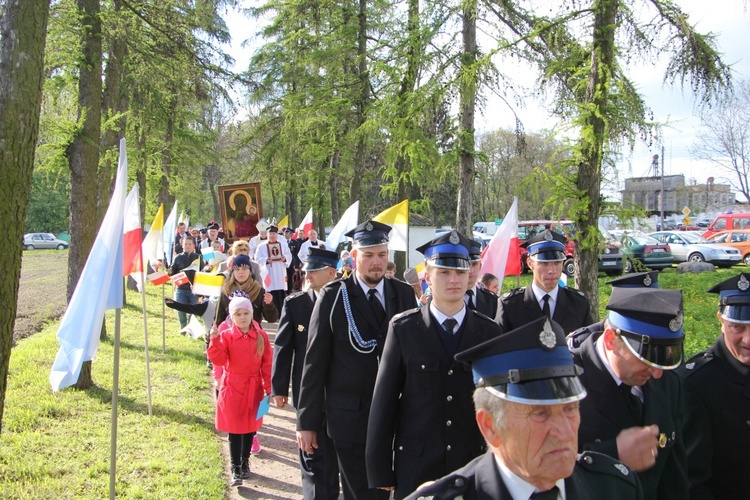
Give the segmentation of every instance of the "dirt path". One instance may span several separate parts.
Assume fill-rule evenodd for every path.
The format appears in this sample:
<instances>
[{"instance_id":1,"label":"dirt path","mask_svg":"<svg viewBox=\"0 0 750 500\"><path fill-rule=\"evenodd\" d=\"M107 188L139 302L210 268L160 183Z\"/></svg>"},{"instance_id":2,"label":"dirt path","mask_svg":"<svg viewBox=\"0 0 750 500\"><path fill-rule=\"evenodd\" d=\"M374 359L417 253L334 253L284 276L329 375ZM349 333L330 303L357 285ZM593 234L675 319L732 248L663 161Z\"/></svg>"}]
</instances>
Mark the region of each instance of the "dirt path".
<instances>
[{"instance_id":1,"label":"dirt path","mask_svg":"<svg viewBox=\"0 0 750 500\"><path fill-rule=\"evenodd\" d=\"M59 317L64 313L66 305L68 250L60 251L54 250L42 251L36 250L23 252L18 301L16 311L16 319L13 336L13 346L19 340L34 334L40 330L45 323Z\"/></svg>"}]
</instances>

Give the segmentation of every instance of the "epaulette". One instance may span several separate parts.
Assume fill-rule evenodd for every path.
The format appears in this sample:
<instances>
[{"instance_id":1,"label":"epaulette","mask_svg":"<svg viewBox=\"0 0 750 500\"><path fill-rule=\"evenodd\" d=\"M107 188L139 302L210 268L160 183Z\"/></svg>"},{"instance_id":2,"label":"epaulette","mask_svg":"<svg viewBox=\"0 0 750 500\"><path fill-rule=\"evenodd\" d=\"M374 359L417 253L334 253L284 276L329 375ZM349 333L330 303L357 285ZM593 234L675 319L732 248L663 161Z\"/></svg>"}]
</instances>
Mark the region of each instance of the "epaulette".
<instances>
[{"instance_id":1,"label":"epaulette","mask_svg":"<svg viewBox=\"0 0 750 500\"><path fill-rule=\"evenodd\" d=\"M444 500L455 499L463 496L469 488L469 480L461 475L454 474L445 477L418 489L413 497L419 500Z\"/></svg>"},{"instance_id":2,"label":"epaulette","mask_svg":"<svg viewBox=\"0 0 750 500\"><path fill-rule=\"evenodd\" d=\"M321 291L328 288L332 288L336 286L338 284L343 283L343 279L341 278L337 278L323 286L321 289Z\"/></svg>"},{"instance_id":3,"label":"epaulette","mask_svg":"<svg viewBox=\"0 0 750 500\"><path fill-rule=\"evenodd\" d=\"M407 317L420 312L422 310L419 308L414 308L396 314L392 317L392 321L396 321L401 319L402 318Z\"/></svg>"},{"instance_id":4,"label":"epaulette","mask_svg":"<svg viewBox=\"0 0 750 500\"><path fill-rule=\"evenodd\" d=\"M604 474L618 478L635 487L637 486L637 480L633 471L628 466L609 456L601 453L589 451L585 451L579 456L577 461L580 466L588 472L599 474Z\"/></svg>"},{"instance_id":5,"label":"epaulette","mask_svg":"<svg viewBox=\"0 0 750 500\"><path fill-rule=\"evenodd\" d=\"M566 336L566 342L570 350L574 350L580 348L583 342L592 335L597 333L601 330L595 330L591 327L598 326L604 326L600 323L594 323L594 324L582 327L572 332Z\"/></svg>"},{"instance_id":6,"label":"epaulette","mask_svg":"<svg viewBox=\"0 0 750 500\"><path fill-rule=\"evenodd\" d=\"M569 290L581 296L581 297L585 297L585 294L579 290L575 288L567 286L562 288L568 290Z\"/></svg>"},{"instance_id":7,"label":"epaulette","mask_svg":"<svg viewBox=\"0 0 750 500\"><path fill-rule=\"evenodd\" d=\"M525 291L525 287L522 287L518 288L512 289L508 292L507 292L501 296L501 299L504 300L511 297L519 294L523 294Z\"/></svg>"},{"instance_id":8,"label":"epaulette","mask_svg":"<svg viewBox=\"0 0 750 500\"><path fill-rule=\"evenodd\" d=\"M286 297L286 300L291 300L296 298L307 293L304 291L297 291Z\"/></svg>"},{"instance_id":9,"label":"epaulette","mask_svg":"<svg viewBox=\"0 0 750 500\"><path fill-rule=\"evenodd\" d=\"M714 354L708 350L703 352L699 353L694 356L684 364L684 370L683 372L685 377L688 377L697 372L702 368L710 363L714 358Z\"/></svg>"}]
</instances>

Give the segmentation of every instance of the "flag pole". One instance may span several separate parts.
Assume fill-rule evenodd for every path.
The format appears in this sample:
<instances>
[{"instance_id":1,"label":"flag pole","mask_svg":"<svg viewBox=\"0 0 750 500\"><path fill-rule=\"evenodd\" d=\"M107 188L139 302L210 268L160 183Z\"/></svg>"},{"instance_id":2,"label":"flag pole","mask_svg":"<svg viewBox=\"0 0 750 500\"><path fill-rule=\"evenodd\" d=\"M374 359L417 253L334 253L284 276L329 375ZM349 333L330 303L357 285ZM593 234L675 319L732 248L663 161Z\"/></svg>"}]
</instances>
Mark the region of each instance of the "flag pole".
<instances>
[{"instance_id":1,"label":"flag pole","mask_svg":"<svg viewBox=\"0 0 750 500\"><path fill-rule=\"evenodd\" d=\"M117 434L118 420L119 380L120 331L121 317L121 308L117 308L115 312L115 328L114 339L113 370L112 402L111 429L110 464L110 473L109 496L110 500L115 499L116 481Z\"/></svg>"},{"instance_id":2,"label":"flag pole","mask_svg":"<svg viewBox=\"0 0 750 500\"><path fill-rule=\"evenodd\" d=\"M142 307L143 315L144 336L145 354L145 361L147 380L147 388L148 410L149 416L152 416L152 404L151 391L150 370L149 353L148 334L147 317L145 291L145 270L143 264L143 259L142 244L139 248L139 256L141 264L140 280L141 284Z\"/></svg>"},{"instance_id":3,"label":"flag pole","mask_svg":"<svg viewBox=\"0 0 750 500\"><path fill-rule=\"evenodd\" d=\"M166 351L165 334L165 285L163 282L161 286L162 320L162 335L163 353L167 352Z\"/></svg>"}]
</instances>

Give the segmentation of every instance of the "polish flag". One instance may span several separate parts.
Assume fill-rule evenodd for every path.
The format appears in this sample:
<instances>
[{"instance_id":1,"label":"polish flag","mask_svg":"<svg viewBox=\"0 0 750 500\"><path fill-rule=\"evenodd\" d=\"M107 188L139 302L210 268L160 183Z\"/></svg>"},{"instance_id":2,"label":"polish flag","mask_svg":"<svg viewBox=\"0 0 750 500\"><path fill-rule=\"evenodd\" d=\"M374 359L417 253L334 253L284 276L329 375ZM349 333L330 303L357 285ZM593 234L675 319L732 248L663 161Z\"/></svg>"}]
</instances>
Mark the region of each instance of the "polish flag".
<instances>
[{"instance_id":1,"label":"polish flag","mask_svg":"<svg viewBox=\"0 0 750 500\"><path fill-rule=\"evenodd\" d=\"M143 270L141 245L142 241L142 233L140 221L139 194L138 184L136 183L131 190L126 199L125 204L123 227L123 276L131 275L135 280L140 291L141 288Z\"/></svg>"},{"instance_id":2,"label":"polish flag","mask_svg":"<svg viewBox=\"0 0 750 500\"><path fill-rule=\"evenodd\" d=\"M502 281L502 278L509 275L516 276L520 275L521 271L520 252L518 234L518 215L517 198L514 196L514 201L502 223L487 246L482 253L483 262L480 274L489 273L493 274Z\"/></svg>"},{"instance_id":3,"label":"polish flag","mask_svg":"<svg viewBox=\"0 0 750 500\"><path fill-rule=\"evenodd\" d=\"M313 225L313 212L311 207L303 219L297 230L302 230L303 237L307 237L307 233L314 228Z\"/></svg>"}]
</instances>

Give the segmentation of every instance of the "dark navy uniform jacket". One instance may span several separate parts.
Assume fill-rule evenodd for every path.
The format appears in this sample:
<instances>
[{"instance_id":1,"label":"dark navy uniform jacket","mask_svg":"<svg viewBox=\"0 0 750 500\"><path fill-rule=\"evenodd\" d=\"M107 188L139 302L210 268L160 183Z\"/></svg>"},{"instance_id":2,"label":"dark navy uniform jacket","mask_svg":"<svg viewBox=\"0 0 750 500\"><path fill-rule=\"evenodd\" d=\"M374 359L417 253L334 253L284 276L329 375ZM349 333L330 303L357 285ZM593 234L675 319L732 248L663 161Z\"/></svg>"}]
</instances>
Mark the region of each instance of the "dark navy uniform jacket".
<instances>
[{"instance_id":1,"label":"dark navy uniform jacket","mask_svg":"<svg viewBox=\"0 0 750 500\"><path fill-rule=\"evenodd\" d=\"M601 500L642 499L640 484L637 475L623 464L605 455L592 452L586 452L580 456L570 477L565 479L565 491L567 500ZM413 500L424 499L444 500L461 498L465 500L513 500L503 482L492 452L488 452L452 474L412 493L407 499Z\"/></svg>"},{"instance_id":2,"label":"dark navy uniform jacket","mask_svg":"<svg viewBox=\"0 0 750 500\"><path fill-rule=\"evenodd\" d=\"M475 420L472 396L475 386L471 370L468 365L457 362L444 346L440 338L442 328L430 313L430 306L402 313L392 320L376 383L370 417L366 452L368 480L371 487L396 486L395 499L403 498L426 481L436 479L464 465L485 451L486 445ZM463 323L457 333L460 337L456 352L460 352L500 335L501 329L490 318L467 308Z\"/></svg>"},{"instance_id":3,"label":"dark navy uniform jacket","mask_svg":"<svg viewBox=\"0 0 750 500\"><path fill-rule=\"evenodd\" d=\"M718 499L749 498L748 479L750 472L750 367L739 362L727 349L722 334L716 343L706 351L695 356L677 370L683 379L686 393L684 411L684 432L687 445L691 499Z\"/></svg>"},{"instance_id":4,"label":"dark navy uniform jacket","mask_svg":"<svg viewBox=\"0 0 750 500\"><path fill-rule=\"evenodd\" d=\"M534 294L531 285L510 291L502 296L498 307L497 318L499 324L504 332L508 332L543 316L543 312ZM590 305L582 292L572 288L558 286L557 301L552 319L560 325L567 334L594 322L591 314Z\"/></svg>"},{"instance_id":5,"label":"dark navy uniform jacket","mask_svg":"<svg viewBox=\"0 0 750 500\"><path fill-rule=\"evenodd\" d=\"M416 299L413 289L405 283L397 280L384 279L386 320L378 325L367 298L354 273L349 278L333 282L323 287L314 308L310 322L308 342L300 388L297 430L315 430L320 428L325 414L329 436L334 439L364 445L366 441L369 411L379 363L390 319L396 314L416 307ZM350 301L352 317L363 340L377 340L377 346L371 350L359 347L350 331L341 290L345 285Z\"/></svg>"},{"instance_id":6,"label":"dark navy uniform jacket","mask_svg":"<svg viewBox=\"0 0 750 500\"><path fill-rule=\"evenodd\" d=\"M588 394L580 403L579 451L590 450L603 453L618 459L616 436L624 429L639 426L658 425L660 434L664 434L664 447L659 448L656 463L652 468L638 473L646 499L688 499L687 459L682 426L682 406L683 392L681 382L675 373L666 370L660 379L650 379L642 388L644 396L643 413L643 423L636 422L629 409L626 401L611 375L598 356L594 342L602 336L601 332L589 336L577 350L573 350L574 362L585 370L580 378Z\"/></svg>"}]
</instances>

